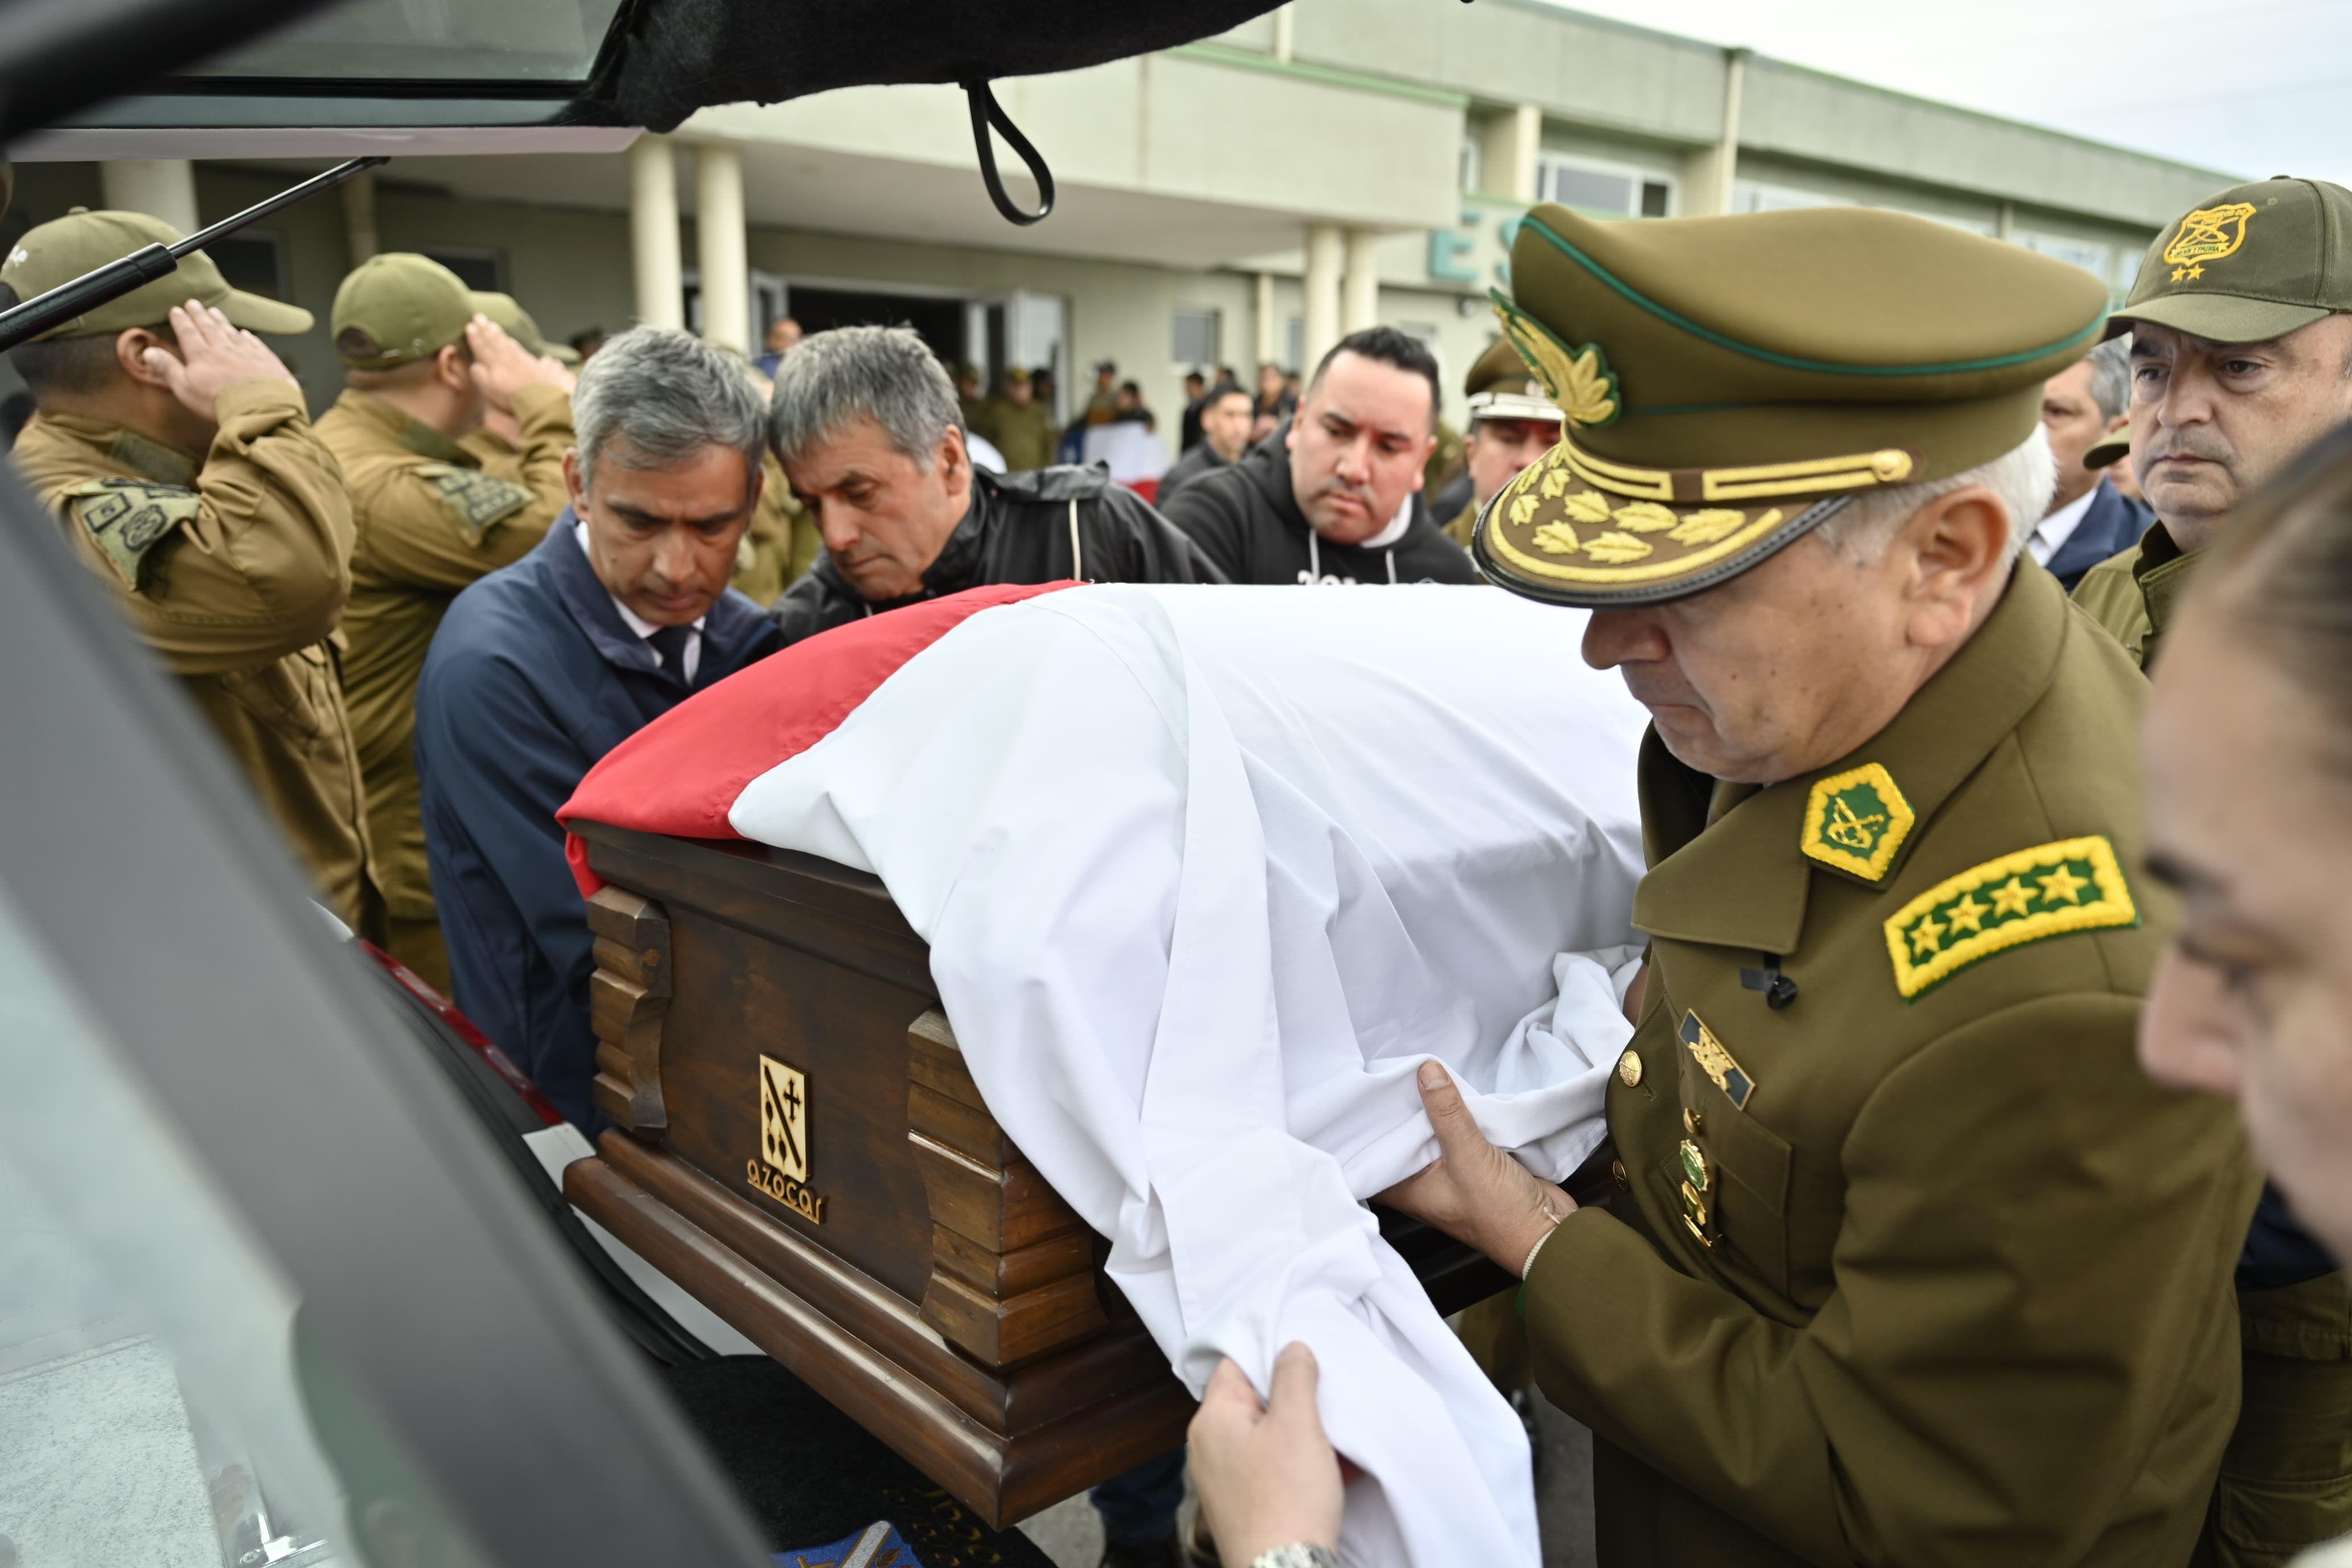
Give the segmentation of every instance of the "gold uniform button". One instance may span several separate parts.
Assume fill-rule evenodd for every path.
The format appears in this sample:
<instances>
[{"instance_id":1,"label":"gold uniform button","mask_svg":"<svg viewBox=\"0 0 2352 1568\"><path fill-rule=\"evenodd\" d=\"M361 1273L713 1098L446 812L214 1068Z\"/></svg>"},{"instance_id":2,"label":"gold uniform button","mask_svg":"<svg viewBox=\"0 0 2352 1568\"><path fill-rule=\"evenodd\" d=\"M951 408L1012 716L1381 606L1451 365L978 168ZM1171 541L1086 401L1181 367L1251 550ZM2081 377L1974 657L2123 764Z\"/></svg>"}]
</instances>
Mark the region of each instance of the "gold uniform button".
<instances>
[{"instance_id":1,"label":"gold uniform button","mask_svg":"<svg viewBox=\"0 0 2352 1568\"><path fill-rule=\"evenodd\" d=\"M1612 1181L1617 1187L1623 1189L1630 1189L1630 1179L1622 1159L1612 1159L1610 1170Z\"/></svg>"},{"instance_id":2,"label":"gold uniform button","mask_svg":"<svg viewBox=\"0 0 2352 1568\"><path fill-rule=\"evenodd\" d=\"M1642 1081L1643 1070L1641 1058L1633 1049L1628 1048L1621 1057L1618 1066L1618 1075L1624 1085L1629 1088L1638 1087Z\"/></svg>"},{"instance_id":3,"label":"gold uniform button","mask_svg":"<svg viewBox=\"0 0 2352 1568\"><path fill-rule=\"evenodd\" d=\"M1703 1114L1686 1107L1682 1111L1683 1124L1687 1137L1695 1139L1703 1133L1705 1125Z\"/></svg>"}]
</instances>

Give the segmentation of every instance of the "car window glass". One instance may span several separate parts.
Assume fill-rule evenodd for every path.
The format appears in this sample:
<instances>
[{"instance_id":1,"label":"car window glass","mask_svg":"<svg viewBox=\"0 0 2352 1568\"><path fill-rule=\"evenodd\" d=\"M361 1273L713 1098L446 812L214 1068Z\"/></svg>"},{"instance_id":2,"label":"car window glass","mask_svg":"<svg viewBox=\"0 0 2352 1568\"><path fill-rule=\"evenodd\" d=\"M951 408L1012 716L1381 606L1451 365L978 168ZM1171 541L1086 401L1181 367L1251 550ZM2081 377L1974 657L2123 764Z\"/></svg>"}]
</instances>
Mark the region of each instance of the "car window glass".
<instances>
[{"instance_id":1,"label":"car window glass","mask_svg":"<svg viewBox=\"0 0 2352 1568\"><path fill-rule=\"evenodd\" d=\"M11 1130L0 1145L0 1560L26 1568L110 1562L193 1568L307 1568L310 1564L454 1561L442 1510L417 1504L405 1465L336 1376L331 1360L300 1331L295 1294L114 1055L95 1020L65 990L17 908L0 895L0 1077L11 1085Z\"/></svg>"},{"instance_id":2,"label":"car window glass","mask_svg":"<svg viewBox=\"0 0 2352 1568\"><path fill-rule=\"evenodd\" d=\"M352 80L406 79L458 83L485 80L576 82L584 80L620 0L499 0L495 4L460 4L451 0L359 0L273 33L261 42L209 60L190 75L211 79L263 78Z\"/></svg>"}]
</instances>

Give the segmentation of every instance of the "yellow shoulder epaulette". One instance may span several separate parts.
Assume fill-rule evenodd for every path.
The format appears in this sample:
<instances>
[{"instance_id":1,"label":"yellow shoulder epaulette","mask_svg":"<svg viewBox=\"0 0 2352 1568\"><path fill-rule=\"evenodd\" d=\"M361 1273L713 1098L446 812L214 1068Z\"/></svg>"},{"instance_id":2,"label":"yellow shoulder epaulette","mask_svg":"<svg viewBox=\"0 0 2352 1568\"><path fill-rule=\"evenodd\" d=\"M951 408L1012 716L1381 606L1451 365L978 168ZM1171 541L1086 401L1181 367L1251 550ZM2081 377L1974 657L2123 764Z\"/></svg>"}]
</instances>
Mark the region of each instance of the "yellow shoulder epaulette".
<instances>
[{"instance_id":1,"label":"yellow shoulder epaulette","mask_svg":"<svg viewBox=\"0 0 2352 1568\"><path fill-rule=\"evenodd\" d=\"M1906 1000L1915 998L1963 968L2008 949L2058 935L2098 928L2136 926L2139 917L2110 843L2099 835L2054 842L2011 853L1948 879L1917 896L1884 924L1898 990Z\"/></svg>"}]
</instances>

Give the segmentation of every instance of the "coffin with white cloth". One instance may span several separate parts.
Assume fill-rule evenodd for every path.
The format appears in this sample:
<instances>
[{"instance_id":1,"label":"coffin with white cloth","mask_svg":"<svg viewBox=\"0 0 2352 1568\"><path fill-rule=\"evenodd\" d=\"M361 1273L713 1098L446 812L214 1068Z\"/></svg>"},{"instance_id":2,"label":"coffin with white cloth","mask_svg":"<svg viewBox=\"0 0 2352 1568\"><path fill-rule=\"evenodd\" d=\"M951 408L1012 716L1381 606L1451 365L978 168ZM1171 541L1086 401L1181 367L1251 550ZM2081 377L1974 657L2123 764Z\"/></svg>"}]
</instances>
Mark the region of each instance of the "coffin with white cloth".
<instances>
[{"instance_id":1,"label":"coffin with white cloth","mask_svg":"<svg viewBox=\"0 0 2352 1568\"><path fill-rule=\"evenodd\" d=\"M1206 1373L1229 1353L1261 1384L1281 1344L1304 1338L1320 1357L1326 1427L1368 1476L1349 1490L1349 1554L1360 1561L1537 1561L1525 1436L1439 1317L1509 1283L1490 1263L1363 1202L1433 1155L1412 1072L1432 1055L1454 1070L1488 1134L1547 1175L1567 1179L1601 1142L1601 1084L1631 1032L1618 1011L1635 952L1629 920L1641 857L1633 767L1645 715L1578 654L1583 616L1483 588L1308 589L1049 585L982 590L876 617L803 643L682 705L605 759L563 813L596 941L597 1106L616 1126L566 1178L572 1200L993 1523L1013 1521L1174 1446Z\"/></svg>"}]
</instances>

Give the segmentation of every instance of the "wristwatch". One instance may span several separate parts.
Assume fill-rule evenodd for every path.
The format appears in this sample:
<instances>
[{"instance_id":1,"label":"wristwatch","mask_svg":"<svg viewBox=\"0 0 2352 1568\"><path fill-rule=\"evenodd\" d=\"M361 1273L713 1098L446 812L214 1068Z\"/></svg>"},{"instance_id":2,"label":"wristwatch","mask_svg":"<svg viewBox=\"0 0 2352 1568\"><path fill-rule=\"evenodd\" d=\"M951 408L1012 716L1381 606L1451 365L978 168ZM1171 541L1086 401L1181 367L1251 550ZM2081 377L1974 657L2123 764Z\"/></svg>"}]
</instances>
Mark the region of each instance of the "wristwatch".
<instances>
[{"instance_id":1,"label":"wristwatch","mask_svg":"<svg viewBox=\"0 0 2352 1568\"><path fill-rule=\"evenodd\" d=\"M1298 1542L1274 1548L1263 1552L1250 1564L1248 1568L1339 1568L1338 1559L1331 1551L1318 1544Z\"/></svg>"}]
</instances>

